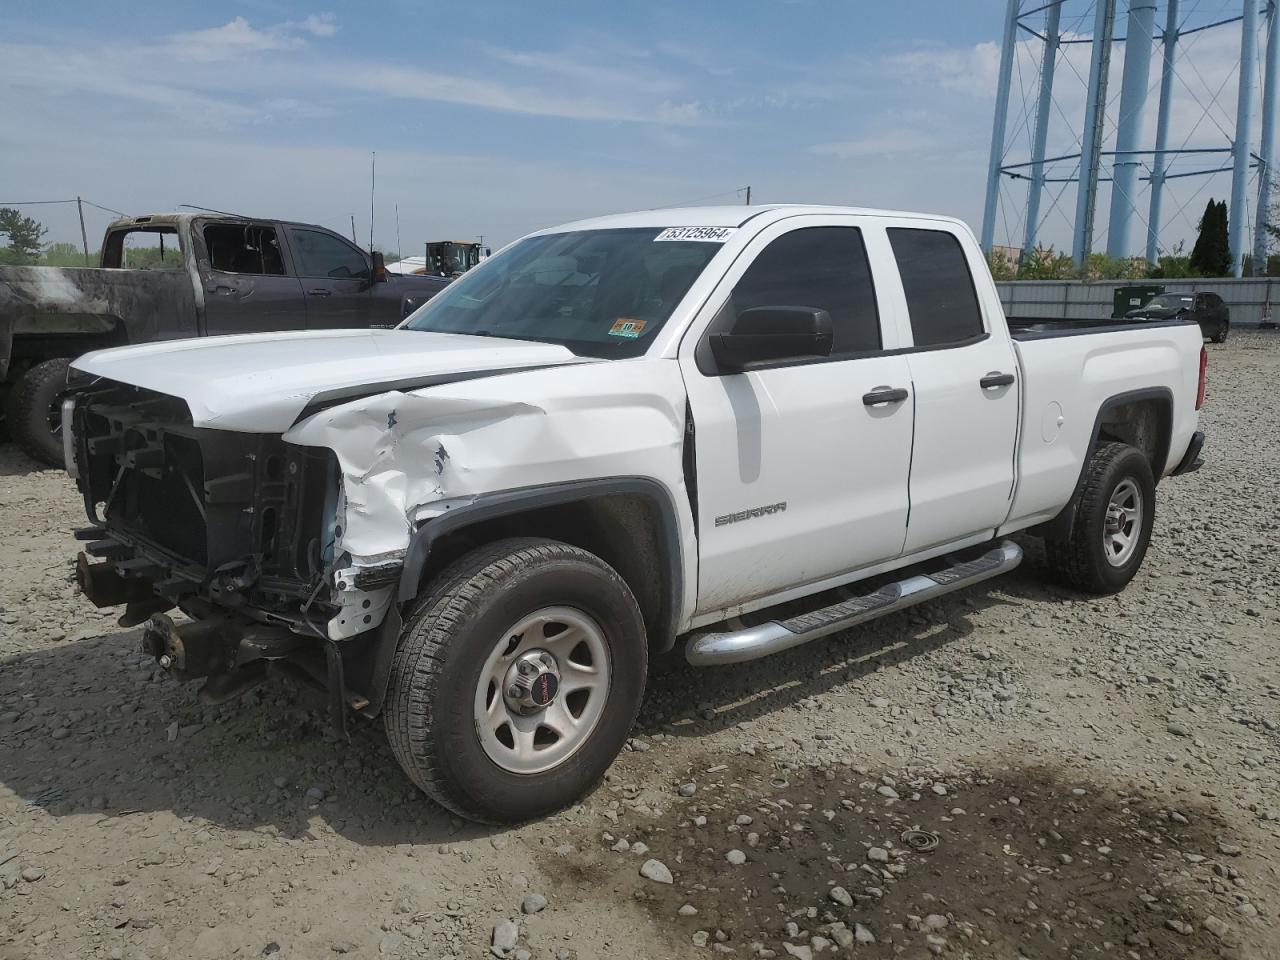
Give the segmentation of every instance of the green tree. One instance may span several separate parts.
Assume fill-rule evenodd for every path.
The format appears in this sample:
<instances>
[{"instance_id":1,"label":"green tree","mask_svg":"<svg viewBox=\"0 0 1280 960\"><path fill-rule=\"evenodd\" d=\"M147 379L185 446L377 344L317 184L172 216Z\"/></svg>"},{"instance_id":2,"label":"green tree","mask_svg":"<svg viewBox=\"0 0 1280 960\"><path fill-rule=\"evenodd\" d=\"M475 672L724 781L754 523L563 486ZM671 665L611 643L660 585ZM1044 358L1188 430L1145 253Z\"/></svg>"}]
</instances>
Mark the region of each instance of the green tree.
<instances>
[{"instance_id":1,"label":"green tree","mask_svg":"<svg viewBox=\"0 0 1280 960\"><path fill-rule=\"evenodd\" d=\"M86 258L80 246L65 242L54 242L47 247L39 263L43 265L67 267L81 267L86 265ZM95 265L99 261L95 258L88 262Z\"/></svg>"},{"instance_id":2,"label":"green tree","mask_svg":"<svg viewBox=\"0 0 1280 960\"><path fill-rule=\"evenodd\" d=\"M12 208L0 208L0 235L7 237L7 245L0 248L0 262L12 264L30 264L36 262L42 253L44 236L48 231L42 224Z\"/></svg>"},{"instance_id":3,"label":"green tree","mask_svg":"<svg viewBox=\"0 0 1280 960\"><path fill-rule=\"evenodd\" d=\"M1189 266L1199 275L1209 277L1220 277L1230 275L1232 263L1229 239L1226 201L1209 200L1199 224L1199 232L1190 257Z\"/></svg>"},{"instance_id":4,"label":"green tree","mask_svg":"<svg viewBox=\"0 0 1280 960\"><path fill-rule=\"evenodd\" d=\"M1074 262L1069 254L1058 252L1051 246L1036 248L1025 255L1018 269L1018 279L1029 280L1063 280L1076 278L1077 274Z\"/></svg>"}]
</instances>

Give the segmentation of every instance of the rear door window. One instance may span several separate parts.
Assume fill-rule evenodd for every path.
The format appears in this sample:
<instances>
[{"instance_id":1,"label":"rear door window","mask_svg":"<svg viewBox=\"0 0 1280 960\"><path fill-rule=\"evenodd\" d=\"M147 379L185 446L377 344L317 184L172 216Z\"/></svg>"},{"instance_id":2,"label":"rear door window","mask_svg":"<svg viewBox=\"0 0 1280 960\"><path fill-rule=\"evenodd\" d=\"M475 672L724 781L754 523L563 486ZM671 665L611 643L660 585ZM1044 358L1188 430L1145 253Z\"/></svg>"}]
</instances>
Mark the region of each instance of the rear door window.
<instances>
[{"instance_id":1,"label":"rear door window","mask_svg":"<svg viewBox=\"0 0 1280 960\"><path fill-rule=\"evenodd\" d=\"M215 223L204 226L203 237L212 268L219 271L239 274L284 276L286 272L276 231L272 226L257 224L229 223Z\"/></svg>"},{"instance_id":2,"label":"rear door window","mask_svg":"<svg viewBox=\"0 0 1280 960\"><path fill-rule=\"evenodd\" d=\"M959 238L946 231L911 228L888 228L888 233L906 297L915 347L936 347L961 344L981 337L985 332L973 279Z\"/></svg>"}]
</instances>

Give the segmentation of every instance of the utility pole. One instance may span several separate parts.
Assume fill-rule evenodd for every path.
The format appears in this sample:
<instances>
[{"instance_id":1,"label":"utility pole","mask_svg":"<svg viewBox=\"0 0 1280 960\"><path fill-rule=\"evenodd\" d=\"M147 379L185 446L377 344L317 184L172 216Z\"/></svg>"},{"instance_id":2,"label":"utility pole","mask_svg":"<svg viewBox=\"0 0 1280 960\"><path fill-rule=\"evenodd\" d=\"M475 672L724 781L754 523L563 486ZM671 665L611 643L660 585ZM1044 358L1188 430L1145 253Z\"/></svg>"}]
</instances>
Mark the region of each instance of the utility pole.
<instances>
[{"instance_id":1,"label":"utility pole","mask_svg":"<svg viewBox=\"0 0 1280 960\"><path fill-rule=\"evenodd\" d=\"M76 200L79 216L79 220L82 237L82 242L86 266L91 266L89 250L87 242L87 234L85 224L83 209L83 203L81 197L77 196Z\"/></svg>"},{"instance_id":2,"label":"utility pole","mask_svg":"<svg viewBox=\"0 0 1280 960\"><path fill-rule=\"evenodd\" d=\"M397 244L397 259L399 260L403 259L400 235L400 225L398 211L398 202L395 206L396 232Z\"/></svg>"},{"instance_id":3,"label":"utility pole","mask_svg":"<svg viewBox=\"0 0 1280 960\"><path fill-rule=\"evenodd\" d=\"M745 205L749 206L751 203L751 187L749 184L746 188L745 199Z\"/></svg>"},{"instance_id":4,"label":"utility pole","mask_svg":"<svg viewBox=\"0 0 1280 960\"><path fill-rule=\"evenodd\" d=\"M353 243L358 245L358 241L356 232L356 228L354 220L354 214L351 214L351 231L352 239Z\"/></svg>"}]
</instances>

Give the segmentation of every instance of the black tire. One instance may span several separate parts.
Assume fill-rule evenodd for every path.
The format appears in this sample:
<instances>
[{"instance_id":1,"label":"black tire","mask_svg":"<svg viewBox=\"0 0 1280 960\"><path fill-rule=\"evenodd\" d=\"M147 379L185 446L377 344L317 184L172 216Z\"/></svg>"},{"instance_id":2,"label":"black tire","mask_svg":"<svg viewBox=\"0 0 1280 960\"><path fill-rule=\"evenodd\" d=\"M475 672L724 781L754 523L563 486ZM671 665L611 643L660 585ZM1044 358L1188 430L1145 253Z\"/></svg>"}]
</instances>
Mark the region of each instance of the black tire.
<instances>
[{"instance_id":1,"label":"black tire","mask_svg":"<svg viewBox=\"0 0 1280 960\"><path fill-rule=\"evenodd\" d=\"M583 796L603 775L623 747L638 714L645 686L648 651L642 616L629 587L611 567L589 552L557 541L523 538L499 541L469 553L442 572L416 604L402 631L389 680L383 721L394 755L414 783L441 805L467 819L491 823L520 823L559 810ZM580 610L600 625L610 658L610 680L598 721L576 751L546 772L514 773L495 762L484 749L473 710L486 659L519 619L550 605Z\"/></svg>"},{"instance_id":2,"label":"black tire","mask_svg":"<svg viewBox=\"0 0 1280 960\"><path fill-rule=\"evenodd\" d=\"M1221 344L1226 342L1229 332L1230 325L1228 320L1223 320L1219 326L1216 335L1211 338L1213 343Z\"/></svg>"},{"instance_id":3,"label":"black tire","mask_svg":"<svg viewBox=\"0 0 1280 960\"><path fill-rule=\"evenodd\" d=\"M1069 587L1091 594L1104 595L1119 592L1133 579L1143 560L1149 544L1155 516L1155 485L1150 465L1145 455L1134 447L1119 442L1102 442L1094 451L1086 467L1081 487L1077 494L1077 509L1070 532L1065 538L1046 538L1046 560L1055 577ZM1113 494L1127 481L1135 485L1141 496L1141 507L1134 533L1137 538L1132 550L1123 563L1109 561L1106 537L1109 505Z\"/></svg>"},{"instance_id":4,"label":"black tire","mask_svg":"<svg viewBox=\"0 0 1280 960\"><path fill-rule=\"evenodd\" d=\"M36 364L23 373L11 387L5 405L5 417L11 439L26 453L34 459L49 466L62 466L64 461L60 434L52 429L51 422L60 416L59 399L66 386L69 359L53 359Z\"/></svg>"}]
</instances>

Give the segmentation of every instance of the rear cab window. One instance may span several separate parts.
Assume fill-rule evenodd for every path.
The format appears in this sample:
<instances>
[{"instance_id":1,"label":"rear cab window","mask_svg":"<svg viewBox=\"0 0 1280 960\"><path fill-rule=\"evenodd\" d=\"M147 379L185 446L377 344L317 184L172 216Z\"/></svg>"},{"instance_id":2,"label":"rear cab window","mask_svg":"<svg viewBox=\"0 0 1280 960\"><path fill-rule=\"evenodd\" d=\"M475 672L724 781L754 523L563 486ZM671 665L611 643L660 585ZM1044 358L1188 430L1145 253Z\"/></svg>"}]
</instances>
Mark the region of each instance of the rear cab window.
<instances>
[{"instance_id":1,"label":"rear cab window","mask_svg":"<svg viewBox=\"0 0 1280 960\"><path fill-rule=\"evenodd\" d=\"M955 235L945 230L893 227L887 231L904 290L915 348L940 348L977 342L987 335L972 275L963 246Z\"/></svg>"},{"instance_id":2,"label":"rear cab window","mask_svg":"<svg viewBox=\"0 0 1280 960\"><path fill-rule=\"evenodd\" d=\"M103 254L103 266L111 268L158 270L180 270L184 268L180 239L176 228L171 226L141 226L112 231L107 238Z\"/></svg>"}]
</instances>

